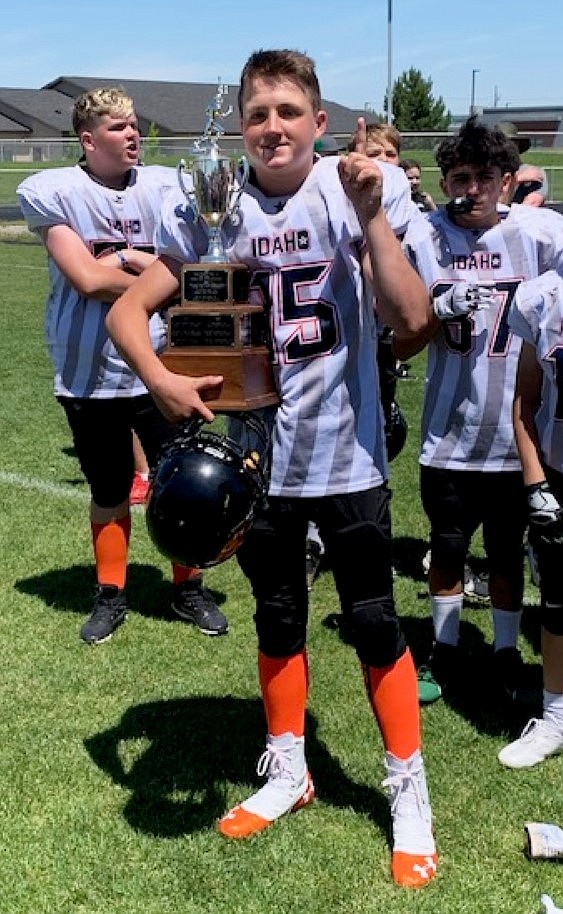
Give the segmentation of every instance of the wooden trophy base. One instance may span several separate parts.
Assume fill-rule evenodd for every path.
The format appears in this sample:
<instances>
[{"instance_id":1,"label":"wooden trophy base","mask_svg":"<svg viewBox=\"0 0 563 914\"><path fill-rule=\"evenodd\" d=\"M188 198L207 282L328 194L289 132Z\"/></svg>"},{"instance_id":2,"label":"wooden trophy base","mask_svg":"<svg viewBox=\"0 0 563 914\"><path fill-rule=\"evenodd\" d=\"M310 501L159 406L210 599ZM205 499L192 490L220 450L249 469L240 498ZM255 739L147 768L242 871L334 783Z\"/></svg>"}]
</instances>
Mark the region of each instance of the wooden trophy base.
<instances>
[{"instance_id":1,"label":"wooden trophy base","mask_svg":"<svg viewBox=\"0 0 563 914\"><path fill-rule=\"evenodd\" d=\"M222 389L218 398L205 402L210 409L228 412L244 412L279 403L277 392L272 387L272 368L270 351L266 346L231 352L220 349L193 347L176 347L164 351L160 357L166 367L172 372L195 377L207 375L222 375L224 379Z\"/></svg>"},{"instance_id":2,"label":"wooden trophy base","mask_svg":"<svg viewBox=\"0 0 563 914\"><path fill-rule=\"evenodd\" d=\"M220 411L247 411L278 403L279 399L274 382L271 355L267 342L268 338L267 319L262 306L244 300L248 295L248 268L238 264L198 264L183 266L181 304L169 308L167 312L168 330L168 345L160 357L167 368L173 372L191 376L222 375L224 379L221 395L208 403L210 408Z\"/></svg>"}]
</instances>

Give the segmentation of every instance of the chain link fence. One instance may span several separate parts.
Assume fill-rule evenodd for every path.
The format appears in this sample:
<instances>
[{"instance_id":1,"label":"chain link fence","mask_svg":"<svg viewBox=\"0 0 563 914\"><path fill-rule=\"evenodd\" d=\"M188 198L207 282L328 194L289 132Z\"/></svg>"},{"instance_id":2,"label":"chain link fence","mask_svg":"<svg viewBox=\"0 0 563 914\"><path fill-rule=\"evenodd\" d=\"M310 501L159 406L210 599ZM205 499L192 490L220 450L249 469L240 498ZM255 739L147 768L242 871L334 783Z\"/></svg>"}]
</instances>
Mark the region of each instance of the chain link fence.
<instances>
[{"instance_id":1,"label":"chain link fence","mask_svg":"<svg viewBox=\"0 0 563 914\"><path fill-rule=\"evenodd\" d=\"M14 140L0 139L0 207L17 207L16 187L25 175L43 168L74 164L79 160L82 151L76 138L48 138L44 139ZM539 165L545 169L549 187L549 204L563 204L563 133L550 133L528 134L532 141L532 146L522 159L527 162ZM405 157L419 160L423 170L422 183L424 190L430 193L437 203L445 202L439 185L440 174L434 160L434 150L439 142L452 133L403 133L402 153ZM142 159L147 164L163 164L175 167L184 158L188 163L193 153L193 145L200 135L170 137L148 137L143 140ZM221 137L221 149L233 156L243 155L242 137L233 135ZM344 143L349 139L348 135L335 134L338 141ZM7 218L5 214L0 213L0 218Z\"/></svg>"}]
</instances>

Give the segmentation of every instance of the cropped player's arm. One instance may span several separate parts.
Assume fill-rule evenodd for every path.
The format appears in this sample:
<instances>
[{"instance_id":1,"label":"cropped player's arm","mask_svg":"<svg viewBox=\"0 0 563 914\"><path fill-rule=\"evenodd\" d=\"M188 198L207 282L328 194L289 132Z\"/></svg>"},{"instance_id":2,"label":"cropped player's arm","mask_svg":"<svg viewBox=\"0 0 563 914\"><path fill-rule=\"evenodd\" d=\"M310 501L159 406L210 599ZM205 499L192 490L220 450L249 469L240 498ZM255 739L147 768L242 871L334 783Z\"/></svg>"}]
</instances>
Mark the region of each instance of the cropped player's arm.
<instances>
[{"instance_id":1,"label":"cropped player's arm","mask_svg":"<svg viewBox=\"0 0 563 914\"><path fill-rule=\"evenodd\" d=\"M439 321L432 316L432 312L430 312L428 324L421 332L415 335L407 337L394 337L393 342L393 350L397 359L401 361L407 361L423 350L431 339L433 338L440 328Z\"/></svg>"},{"instance_id":2,"label":"cropped player's arm","mask_svg":"<svg viewBox=\"0 0 563 914\"><path fill-rule=\"evenodd\" d=\"M563 544L563 510L545 478L541 457L541 452L535 424L534 417L540 404L542 373L537 361L534 347L524 341L519 360L513 408L513 420L516 441L521 461L529 514L529 533L530 543L538 550L554 546L560 548Z\"/></svg>"},{"instance_id":3,"label":"cropped player's arm","mask_svg":"<svg viewBox=\"0 0 563 914\"><path fill-rule=\"evenodd\" d=\"M513 421L516 442L522 466L524 485L530 485L541 482L545 479L541 458L541 452L534 418L540 403L542 376L541 369L537 361L534 347L530 343L524 342L521 349L518 366L513 405Z\"/></svg>"},{"instance_id":4,"label":"cropped player's arm","mask_svg":"<svg viewBox=\"0 0 563 914\"><path fill-rule=\"evenodd\" d=\"M383 210L365 227L366 247L363 262L363 272L370 282L374 291L375 306L381 322L393 329L395 340L410 340L427 331L432 318L429 295L424 284L405 256L399 242L389 224Z\"/></svg>"},{"instance_id":5,"label":"cropped player's arm","mask_svg":"<svg viewBox=\"0 0 563 914\"><path fill-rule=\"evenodd\" d=\"M179 288L179 263L169 258L160 257L142 273L128 290L113 303L105 320L108 332L122 356L151 392L159 408L170 421L177 422L196 413L207 421L212 421L213 413L205 406L203 399L216 397L222 383L222 376L209 376L194 378L173 373L167 370L152 348L148 326L149 317L176 294Z\"/></svg>"},{"instance_id":6,"label":"cropped player's arm","mask_svg":"<svg viewBox=\"0 0 563 914\"><path fill-rule=\"evenodd\" d=\"M85 297L106 301L112 301L126 290L135 281L136 276L125 271L117 255L113 253L101 259L96 259L78 234L69 225L52 225L41 230L41 237L49 254L66 278L70 285ZM137 251L138 255L131 266L137 272L143 262L149 263L154 260L154 255Z\"/></svg>"}]
</instances>

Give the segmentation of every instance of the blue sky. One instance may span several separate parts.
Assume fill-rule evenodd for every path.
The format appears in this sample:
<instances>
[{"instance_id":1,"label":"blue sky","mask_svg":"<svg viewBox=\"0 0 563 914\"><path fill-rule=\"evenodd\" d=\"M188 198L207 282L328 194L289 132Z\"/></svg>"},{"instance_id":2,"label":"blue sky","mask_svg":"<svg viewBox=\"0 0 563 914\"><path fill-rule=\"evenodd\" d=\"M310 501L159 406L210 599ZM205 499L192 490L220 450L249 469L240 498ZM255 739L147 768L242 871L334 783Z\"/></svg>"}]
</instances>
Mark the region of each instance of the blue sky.
<instances>
[{"instance_id":1,"label":"blue sky","mask_svg":"<svg viewBox=\"0 0 563 914\"><path fill-rule=\"evenodd\" d=\"M11 3L3 5L0 45L0 87L38 88L61 75L179 81L236 83L247 55L259 47L292 47L310 54L316 62L324 98L361 109L366 104L381 112L387 83L388 51L388 0L367 0L361 4L331 0L279 0L275 2L248 0L238 3L226 0L167 0L161 3L147 0L119 4L114 0L65 1L28 0L21 7ZM434 96L441 96L452 114L466 114L470 105L474 68L475 104L481 106L496 106L563 105L563 35L560 0L477 0L463 4L437 0L392 0L392 69L394 78L413 65L432 81Z\"/></svg>"}]
</instances>

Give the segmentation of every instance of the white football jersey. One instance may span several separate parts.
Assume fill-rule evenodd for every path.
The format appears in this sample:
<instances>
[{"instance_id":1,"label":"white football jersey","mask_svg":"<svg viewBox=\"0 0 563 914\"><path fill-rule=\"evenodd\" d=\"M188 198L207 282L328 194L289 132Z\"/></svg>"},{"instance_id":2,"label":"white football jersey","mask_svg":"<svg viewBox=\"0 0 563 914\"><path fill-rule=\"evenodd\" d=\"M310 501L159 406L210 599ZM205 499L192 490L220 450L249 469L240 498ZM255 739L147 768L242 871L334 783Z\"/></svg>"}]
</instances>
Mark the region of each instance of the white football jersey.
<instances>
[{"instance_id":1,"label":"white football jersey","mask_svg":"<svg viewBox=\"0 0 563 914\"><path fill-rule=\"evenodd\" d=\"M520 282L563 264L563 218L553 211L518 205L499 207L500 222L492 228L480 231L464 229L451 222L444 208L428 214L426 219L413 221L405 237L405 250L434 297L444 293L456 280L495 286L495 306L443 323L429 344L422 426L421 464L454 470L513 471L521 468L512 427L512 405L518 357L521 343L508 326L509 309Z\"/></svg>"},{"instance_id":2,"label":"white football jersey","mask_svg":"<svg viewBox=\"0 0 563 914\"><path fill-rule=\"evenodd\" d=\"M549 271L540 277L521 284L515 296L509 315L509 326L514 333L535 348L537 359L543 373L541 405L534 418L544 462L559 473L563 472L563 279L554 271Z\"/></svg>"},{"instance_id":3,"label":"white football jersey","mask_svg":"<svg viewBox=\"0 0 563 914\"><path fill-rule=\"evenodd\" d=\"M55 225L68 225L80 236L94 256L128 246L154 251L155 231L164 193L177 182L175 169L158 166L132 168L128 186L123 190L112 190L92 180L81 166L43 170L26 179L16 188L22 211L30 229L34 231ZM107 399L146 393L146 388L118 354L105 329L105 318L110 304L83 296L70 285L53 260L48 257L50 289L46 307L45 324L46 339L55 370L55 394L74 397ZM165 325L159 314L151 318L151 337L154 348L158 351L165 343Z\"/></svg>"},{"instance_id":4,"label":"white football jersey","mask_svg":"<svg viewBox=\"0 0 563 914\"><path fill-rule=\"evenodd\" d=\"M247 184L241 196L238 221L224 225L223 236L229 261L246 263L252 271L252 297L263 304L269 316L273 345L274 371L282 400L274 419L270 494L292 496L321 496L362 491L381 484L387 474L384 433L375 356L376 324L372 299L365 292L360 263L362 231L354 209L343 190L337 170L337 156L318 159L297 194L286 198L265 197L256 187ZM164 208L157 250L181 261L194 261L206 246L179 196L172 193ZM404 233L410 213L410 188L402 170L380 162L384 176L383 204L390 224L397 234Z\"/></svg>"}]
</instances>

